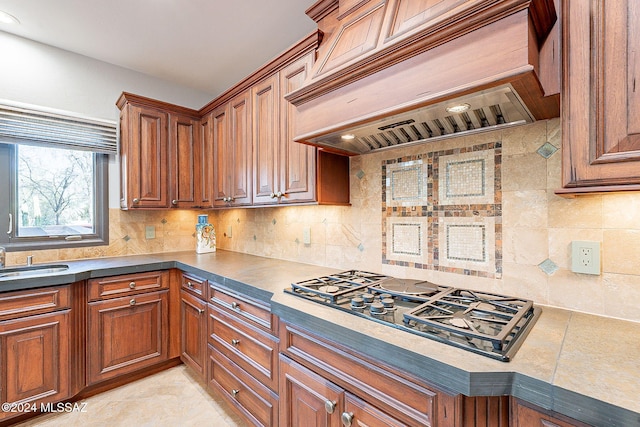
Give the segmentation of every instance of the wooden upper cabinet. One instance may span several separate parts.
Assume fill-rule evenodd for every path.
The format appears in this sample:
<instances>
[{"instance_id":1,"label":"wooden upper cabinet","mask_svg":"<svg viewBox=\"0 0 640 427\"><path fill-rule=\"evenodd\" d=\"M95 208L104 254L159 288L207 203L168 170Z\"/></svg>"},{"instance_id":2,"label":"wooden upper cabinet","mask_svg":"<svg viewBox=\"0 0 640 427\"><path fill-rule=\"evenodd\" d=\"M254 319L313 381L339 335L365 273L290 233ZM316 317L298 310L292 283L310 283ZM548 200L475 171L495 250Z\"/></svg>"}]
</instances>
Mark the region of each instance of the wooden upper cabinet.
<instances>
[{"instance_id":1,"label":"wooden upper cabinet","mask_svg":"<svg viewBox=\"0 0 640 427\"><path fill-rule=\"evenodd\" d=\"M252 105L253 132L254 188L253 200L254 204L272 204L276 199L275 195L278 190L278 151L279 125L278 120L279 100L278 75L274 74L254 86L251 91Z\"/></svg>"},{"instance_id":2,"label":"wooden upper cabinet","mask_svg":"<svg viewBox=\"0 0 640 427\"><path fill-rule=\"evenodd\" d=\"M203 188L206 184L202 176L203 172L202 163L206 161L204 140L199 137L200 123L195 117L170 114L169 159L170 168L169 183L170 201L171 207L188 208L201 207L203 203L202 197L206 195L206 189L203 193Z\"/></svg>"},{"instance_id":3,"label":"wooden upper cabinet","mask_svg":"<svg viewBox=\"0 0 640 427\"><path fill-rule=\"evenodd\" d=\"M125 209L130 208L165 208L169 206L167 186L168 182L168 113L159 109L140 105L126 104L122 110L120 119L121 123L120 153L121 159L121 207Z\"/></svg>"},{"instance_id":4,"label":"wooden upper cabinet","mask_svg":"<svg viewBox=\"0 0 640 427\"><path fill-rule=\"evenodd\" d=\"M238 206L251 204L252 198L251 188L252 164L251 152L250 105L249 93L245 92L237 96L228 103L219 107L210 114L212 126L215 171L214 188L214 206Z\"/></svg>"},{"instance_id":5,"label":"wooden upper cabinet","mask_svg":"<svg viewBox=\"0 0 640 427\"><path fill-rule=\"evenodd\" d=\"M640 87L640 62L636 51L640 48L640 3L634 0L607 2L592 1L563 2L563 48L565 65L563 79L563 188L558 193L582 193L627 190L640 190Z\"/></svg>"},{"instance_id":6,"label":"wooden upper cabinet","mask_svg":"<svg viewBox=\"0 0 640 427\"><path fill-rule=\"evenodd\" d=\"M123 93L116 104L121 111L120 118L121 209L146 208L153 209L175 207L191 208L205 205L202 195L206 200L206 177L202 176L201 163L206 155L204 141L200 137L199 116L197 111L188 109L127 93Z\"/></svg>"},{"instance_id":7,"label":"wooden upper cabinet","mask_svg":"<svg viewBox=\"0 0 640 427\"><path fill-rule=\"evenodd\" d=\"M213 207L214 203L214 174L215 170L214 151L211 115L207 115L200 120L199 129L200 147L202 156L196 164L201 178L199 182L201 183L199 191L199 197L202 207Z\"/></svg>"},{"instance_id":8,"label":"wooden upper cabinet","mask_svg":"<svg viewBox=\"0 0 640 427\"><path fill-rule=\"evenodd\" d=\"M307 201L316 201L316 161L317 149L311 146L298 143L293 140L295 136L295 128L296 108L281 96L280 101L280 143L279 156L281 160L279 184L279 191L285 195L280 198L280 203ZM283 95L301 87L312 67L314 54L310 53L284 68L279 74L280 82L280 90Z\"/></svg>"}]
</instances>

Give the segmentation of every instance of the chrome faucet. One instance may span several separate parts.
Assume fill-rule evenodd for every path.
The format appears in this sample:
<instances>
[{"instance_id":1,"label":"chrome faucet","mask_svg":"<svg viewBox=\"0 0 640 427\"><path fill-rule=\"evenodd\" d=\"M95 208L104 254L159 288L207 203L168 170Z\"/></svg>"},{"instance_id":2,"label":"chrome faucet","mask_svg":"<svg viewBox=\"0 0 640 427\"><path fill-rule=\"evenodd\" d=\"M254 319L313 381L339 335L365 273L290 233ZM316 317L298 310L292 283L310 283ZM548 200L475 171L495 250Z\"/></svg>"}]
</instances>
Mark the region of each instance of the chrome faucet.
<instances>
[{"instance_id":1,"label":"chrome faucet","mask_svg":"<svg viewBox=\"0 0 640 427\"><path fill-rule=\"evenodd\" d=\"M0 247L0 268L5 268L6 258L6 251L4 247Z\"/></svg>"}]
</instances>

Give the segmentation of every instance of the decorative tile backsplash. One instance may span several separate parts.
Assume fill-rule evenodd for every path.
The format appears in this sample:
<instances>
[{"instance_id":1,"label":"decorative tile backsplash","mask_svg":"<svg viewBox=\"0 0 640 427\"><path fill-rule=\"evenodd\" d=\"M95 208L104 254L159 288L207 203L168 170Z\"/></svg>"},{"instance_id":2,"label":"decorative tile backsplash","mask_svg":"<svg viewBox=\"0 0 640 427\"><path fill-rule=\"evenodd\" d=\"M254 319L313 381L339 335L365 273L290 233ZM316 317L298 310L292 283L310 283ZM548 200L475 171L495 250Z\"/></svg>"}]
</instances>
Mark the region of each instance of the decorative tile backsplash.
<instances>
[{"instance_id":1,"label":"decorative tile backsplash","mask_svg":"<svg viewBox=\"0 0 640 427\"><path fill-rule=\"evenodd\" d=\"M383 263L422 269L428 269L489 278L500 278L502 273L501 220L501 161L502 147L500 141L460 148L432 152L382 161Z\"/></svg>"}]
</instances>

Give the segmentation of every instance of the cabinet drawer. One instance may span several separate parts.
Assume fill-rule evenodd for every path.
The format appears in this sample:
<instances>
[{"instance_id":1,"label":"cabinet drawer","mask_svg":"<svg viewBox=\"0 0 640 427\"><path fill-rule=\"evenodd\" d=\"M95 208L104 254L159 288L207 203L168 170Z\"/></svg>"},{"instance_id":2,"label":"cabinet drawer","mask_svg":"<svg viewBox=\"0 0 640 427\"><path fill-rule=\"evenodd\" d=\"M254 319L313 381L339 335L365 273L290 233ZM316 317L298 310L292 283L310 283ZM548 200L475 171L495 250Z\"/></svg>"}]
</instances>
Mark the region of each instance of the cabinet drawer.
<instances>
[{"instance_id":1,"label":"cabinet drawer","mask_svg":"<svg viewBox=\"0 0 640 427\"><path fill-rule=\"evenodd\" d=\"M247 323L236 319L221 310L209 305L208 314L208 327L209 335L208 342L220 352L237 364L262 383L274 390L278 390L277 364L278 358L277 353L277 341L271 336Z\"/></svg>"},{"instance_id":2,"label":"cabinet drawer","mask_svg":"<svg viewBox=\"0 0 640 427\"><path fill-rule=\"evenodd\" d=\"M266 388L219 352L211 346L208 346L209 360L209 387L219 392L227 400L245 415L253 425L278 427L278 396Z\"/></svg>"},{"instance_id":3,"label":"cabinet drawer","mask_svg":"<svg viewBox=\"0 0 640 427\"><path fill-rule=\"evenodd\" d=\"M10 292L0 294L0 320L5 320L37 314L45 313L63 309L70 308L71 304L71 300L70 285Z\"/></svg>"},{"instance_id":4,"label":"cabinet drawer","mask_svg":"<svg viewBox=\"0 0 640 427\"><path fill-rule=\"evenodd\" d=\"M169 288L169 279L166 272L149 272L147 273L140 273L125 275L115 276L89 280L88 293L89 300L93 301L95 300L115 298L145 292L160 290Z\"/></svg>"},{"instance_id":5,"label":"cabinet drawer","mask_svg":"<svg viewBox=\"0 0 640 427\"><path fill-rule=\"evenodd\" d=\"M206 300L207 281L204 279L202 279L188 273L181 273L181 289L189 292L203 300L207 301Z\"/></svg>"},{"instance_id":6,"label":"cabinet drawer","mask_svg":"<svg viewBox=\"0 0 640 427\"><path fill-rule=\"evenodd\" d=\"M230 310L235 314L240 316L250 323L268 331L272 331L273 323L269 305L263 302L252 300L227 291L223 291L210 283L209 290L209 302L214 305Z\"/></svg>"}]
</instances>

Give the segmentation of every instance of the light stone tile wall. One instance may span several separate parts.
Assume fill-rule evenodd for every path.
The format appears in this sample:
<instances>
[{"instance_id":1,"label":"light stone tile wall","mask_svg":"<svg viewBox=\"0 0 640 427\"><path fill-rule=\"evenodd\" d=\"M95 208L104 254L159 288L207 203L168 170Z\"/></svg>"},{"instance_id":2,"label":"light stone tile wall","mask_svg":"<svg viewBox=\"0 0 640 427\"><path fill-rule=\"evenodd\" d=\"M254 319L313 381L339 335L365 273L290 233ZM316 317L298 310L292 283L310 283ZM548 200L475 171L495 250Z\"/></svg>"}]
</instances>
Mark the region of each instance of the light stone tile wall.
<instances>
[{"instance_id":1,"label":"light stone tile wall","mask_svg":"<svg viewBox=\"0 0 640 427\"><path fill-rule=\"evenodd\" d=\"M536 303L631 320L640 321L640 193L625 193L583 196L572 199L561 198L553 193L560 186L561 150L546 160L535 151L547 141L561 149L560 120L556 119L498 131L351 157L351 207L316 206L278 207L213 211L129 212L110 210L110 245L105 247L34 252L34 259L38 262L92 257L188 250L195 249L194 229L197 213L207 213L217 232L218 247L227 250L342 269L364 269L402 277L428 279L439 283L530 298ZM497 279L473 277L451 273L382 264L382 160L451 148L468 146L502 139L503 276ZM592 240L602 242L602 275L594 276L570 272L570 246L572 240ZM27 253L8 253L8 264L23 264ZM547 274L538 266L549 258L558 268L553 274ZM155 225L156 239L145 240L145 225ZM303 230L310 227L311 245L303 244Z\"/></svg>"}]
</instances>

